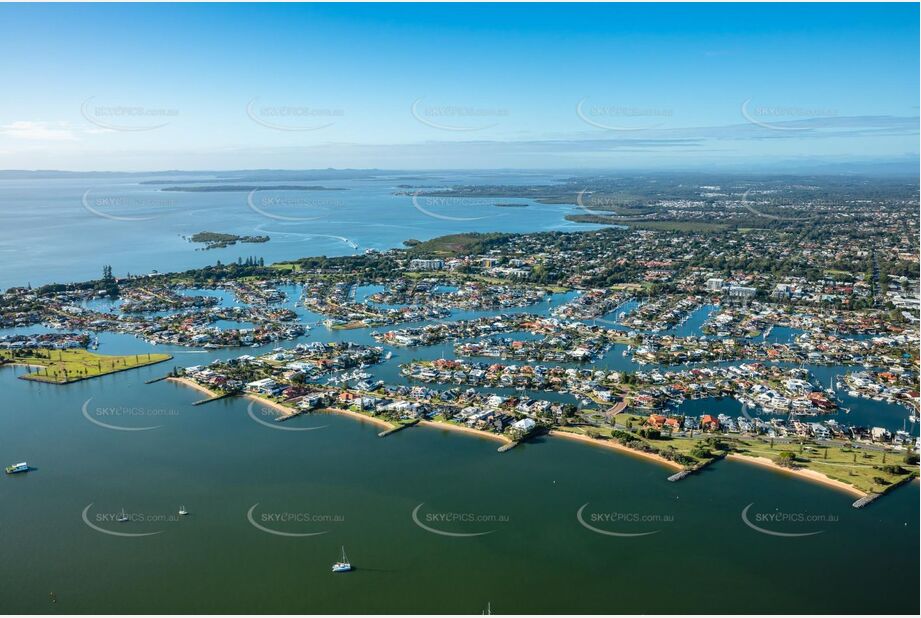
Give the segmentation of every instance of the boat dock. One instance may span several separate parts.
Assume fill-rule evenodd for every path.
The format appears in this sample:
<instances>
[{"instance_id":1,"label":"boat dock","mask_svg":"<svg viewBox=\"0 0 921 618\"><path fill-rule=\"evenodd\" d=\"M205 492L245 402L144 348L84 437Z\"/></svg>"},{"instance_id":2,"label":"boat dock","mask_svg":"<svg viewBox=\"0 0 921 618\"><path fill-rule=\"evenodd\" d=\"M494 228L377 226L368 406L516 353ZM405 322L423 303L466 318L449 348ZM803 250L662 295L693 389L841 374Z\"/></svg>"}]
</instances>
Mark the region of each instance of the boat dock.
<instances>
[{"instance_id":1,"label":"boat dock","mask_svg":"<svg viewBox=\"0 0 921 618\"><path fill-rule=\"evenodd\" d=\"M390 429L378 433L378 437L382 437L382 438L412 426L417 425L420 419L415 419L406 423L401 423L394 427Z\"/></svg>"},{"instance_id":2,"label":"boat dock","mask_svg":"<svg viewBox=\"0 0 921 618\"><path fill-rule=\"evenodd\" d=\"M882 496L881 494L871 493L855 501L852 505L853 508L858 509L863 508L877 499Z\"/></svg>"},{"instance_id":3,"label":"boat dock","mask_svg":"<svg viewBox=\"0 0 921 618\"><path fill-rule=\"evenodd\" d=\"M197 406L229 397L234 396L236 393L231 393L223 393L219 395L204 399L196 401L192 403L193 406Z\"/></svg>"}]
</instances>

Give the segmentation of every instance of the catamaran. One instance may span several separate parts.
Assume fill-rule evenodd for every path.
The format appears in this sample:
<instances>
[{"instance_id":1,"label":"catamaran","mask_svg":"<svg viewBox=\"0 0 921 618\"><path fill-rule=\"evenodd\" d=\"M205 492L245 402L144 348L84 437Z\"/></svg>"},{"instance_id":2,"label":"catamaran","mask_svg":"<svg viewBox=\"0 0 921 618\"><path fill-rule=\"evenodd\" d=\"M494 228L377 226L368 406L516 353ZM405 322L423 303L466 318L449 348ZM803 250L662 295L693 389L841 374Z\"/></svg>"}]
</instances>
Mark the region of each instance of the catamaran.
<instances>
[{"instance_id":1,"label":"catamaran","mask_svg":"<svg viewBox=\"0 0 921 618\"><path fill-rule=\"evenodd\" d=\"M342 560L333 564L331 569L334 573L351 571L352 567L347 558L345 553L344 546L342 548Z\"/></svg>"}]
</instances>

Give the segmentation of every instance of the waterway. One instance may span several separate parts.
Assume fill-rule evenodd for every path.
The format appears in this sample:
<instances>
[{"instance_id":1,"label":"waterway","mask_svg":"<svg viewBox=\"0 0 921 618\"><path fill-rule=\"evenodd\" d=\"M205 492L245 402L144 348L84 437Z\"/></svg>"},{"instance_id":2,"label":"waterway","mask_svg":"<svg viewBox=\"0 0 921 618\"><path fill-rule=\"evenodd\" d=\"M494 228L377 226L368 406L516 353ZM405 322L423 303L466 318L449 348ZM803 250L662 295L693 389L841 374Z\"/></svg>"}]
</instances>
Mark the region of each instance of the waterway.
<instances>
[{"instance_id":1,"label":"waterway","mask_svg":"<svg viewBox=\"0 0 921 618\"><path fill-rule=\"evenodd\" d=\"M286 285L287 303L312 330L297 340L253 348L208 350L151 345L130 335L101 333L99 353L172 352L174 361L64 386L18 380L25 367L0 368L0 464L28 461L35 469L27 474L0 478L0 613L480 613L489 605L495 613L918 613L919 484L904 486L864 510L851 509L852 496L744 464L723 461L677 484L665 481L670 470L626 454L545 437L500 455L493 441L436 428L414 427L380 440L376 426L340 415L305 415L280 424L260 424L262 409L239 397L193 407L202 394L171 382L143 383L171 369L315 341L342 340L374 345L368 329L343 331L317 325L323 318L298 305L299 287ZM267 260L355 252L332 235L355 237L361 249L394 247L407 237L424 238L467 229L495 230L581 229L561 221L567 207L532 205L524 209L466 210L465 217L502 215L490 220L448 221L419 214L406 197L391 197L396 181L356 181L329 199L342 200L330 221L309 229L262 217L247 207L244 194L170 194L183 208L160 215L151 188L127 182L117 190L148 197L119 203L153 208L158 217L145 224L97 217L80 205L85 190L105 193L103 180L4 181L0 210L16 212L0 233L0 250L16 257L0 264L0 285L24 284L23 263L33 284L95 277L110 262L118 273L186 268L258 254ZM179 236L204 230L272 235L270 243L199 252ZM901 427L905 410L873 401L845 399L851 423ZM388 348L395 358L368 371L391 383L404 383L397 365L413 358L453 358L451 343L419 349ZM592 367L635 370L620 345ZM329 573L344 544L356 571L344 576ZM549 304L511 310L545 313L572 296L557 295ZM678 328L692 333L705 318L706 307ZM842 369L810 367L822 385ZM222 307L238 304L230 294L216 289ZM455 320L502 312L453 312ZM3 330L0 334L47 331L42 327ZM784 524L767 521L777 513L791 515ZM122 508L132 517L127 523L113 521ZM764 531L803 534L784 538Z\"/></svg>"}]
</instances>

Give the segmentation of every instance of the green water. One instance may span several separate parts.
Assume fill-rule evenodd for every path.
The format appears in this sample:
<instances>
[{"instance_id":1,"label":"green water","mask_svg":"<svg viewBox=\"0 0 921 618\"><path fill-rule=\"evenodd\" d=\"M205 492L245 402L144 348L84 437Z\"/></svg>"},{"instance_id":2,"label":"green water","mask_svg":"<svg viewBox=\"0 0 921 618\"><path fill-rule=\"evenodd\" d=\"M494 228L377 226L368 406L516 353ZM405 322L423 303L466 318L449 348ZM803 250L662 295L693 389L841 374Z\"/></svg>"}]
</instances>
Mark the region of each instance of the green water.
<instances>
[{"instance_id":1,"label":"green water","mask_svg":"<svg viewBox=\"0 0 921 618\"><path fill-rule=\"evenodd\" d=\"M0 613L348 613L480 613L490 604L495 613L747 613L918 613L919 485L901 487L864 510L851 509L851 496L742 464L727 461L676 484L666 482L669 470L628 455L550 438L498 455L496 442L419 426L380 440L377 427L345 417L326 415L297 418L284 427L323 427L313 431L273 430L250 419L245 400L232 399L193 408L201 394L168 382L142 384L165 371L157 366L62 387L15 380L18 369L1 369L0 455L3 464L26 460L37 469L25 475L0 478ZM834 515L838 521L760 524L787 533L822 532L808 537L779 537L756 532L742 522L740 511L752 502L752 511ZM160 426L148 431L114 431L89 422L80 408L91 397L88 409L113 408L123 412L97 419L125 427ZM117 523L98 519L123 508L167 521ZM654 534L628 538L597 534L580 525L575 513L588 502L583 518L608 531ZM256 522L280 532L325 534L287 538L260 531L247 521L247 512L255 505ZM344 544L356 571L346 574L329 573ZM81 515L90 503L89 521L109 531L159 534L143 537L113 537L90 528ZM443 531L481 536L442 536L419 528L410 516L418 505L420 522ZM595 521L592 513L616 513L646 521ZM467 514L490 521L437 521L444 514ZM300 515L301 521L271 521L281 513ZM181 504L191 512L185 519L175 516Z\"/></svg>"}]
</instances>

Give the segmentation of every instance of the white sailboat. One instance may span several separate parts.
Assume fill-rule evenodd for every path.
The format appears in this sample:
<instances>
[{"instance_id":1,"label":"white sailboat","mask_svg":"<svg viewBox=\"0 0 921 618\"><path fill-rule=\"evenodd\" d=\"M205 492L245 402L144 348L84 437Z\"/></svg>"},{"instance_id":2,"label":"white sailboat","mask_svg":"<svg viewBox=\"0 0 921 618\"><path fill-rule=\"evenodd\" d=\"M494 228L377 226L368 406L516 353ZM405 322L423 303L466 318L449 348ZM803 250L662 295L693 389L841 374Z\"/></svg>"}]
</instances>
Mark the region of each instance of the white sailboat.
<instances>
[{"instance_id":1,"label":"white sailboat","mask_svg":"<svg viewBox=\"0 0 921 618\"><path fill-rule=\"evenodd\" d=\"M182 516L188 515L188 511L186 510L184 506L181 506L178 512L179 515Z\"/></svg>"},{"instance_id":2,"label":"white sailboat","mask_svg":"<svg viewBox=\"0 0 921 618\"><path fill-rule=\"evenodd\" d=\"M342 550L342 560L333 564L331 569L334 573L351 571L352 567L348 560L343 545Z\"/></svg>"},{"instance_id":3,"label":"white sailboat","mask_svg":"<svg viewBox=\"0 0 921 618\"><path fill-rule=\"evenodd\" d=\"M125 522L129 521L129 518L125 512L124 508L122 508L121 513L116 517L116 521L119 522Z\"/></svg>"}]
</instances>

